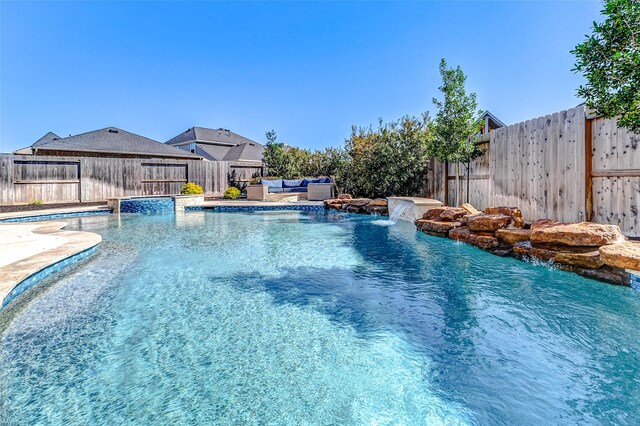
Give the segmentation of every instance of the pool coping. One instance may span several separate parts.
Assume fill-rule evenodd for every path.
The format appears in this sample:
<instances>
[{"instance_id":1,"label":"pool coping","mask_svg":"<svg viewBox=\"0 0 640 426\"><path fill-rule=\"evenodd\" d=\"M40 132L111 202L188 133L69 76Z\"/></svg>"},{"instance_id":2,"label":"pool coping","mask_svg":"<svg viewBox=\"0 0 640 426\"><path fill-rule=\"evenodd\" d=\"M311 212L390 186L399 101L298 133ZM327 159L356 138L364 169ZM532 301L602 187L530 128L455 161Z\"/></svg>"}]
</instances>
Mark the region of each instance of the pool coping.
<instances>
[{"instance_id":1,"label":"pool coping","mask_svg":"<svg viewBox=\"0 0 640 426\"><path fill-rule=\"evenodd\" d=\"M105 203L104 205L99 205L82 207L76 206L76 207L30 210L11 212L0 213L0 223L10 223L45 220L59 219L63 219L67 217L73 217L87 215L109 214L112 212Z\"/></svg>"},{"instance_id":2,"label":"pool coping","mask_svg":"<svg viewBox=\"0 0 640 426\"><path fill-rule=\"evenodd\" d=\"M63 229L68 223L57 221L47 222L29 222L29 227L38 226L28 232L36 234L60 237L66 240L64 244L16 261L0 268L0 311L23 292L41 280L94 253L97 249L98 244L102 241L102 237L98 234L82 231L68 231ZM9 223L13 227L22 225L18 223ZM0 223L0 235L4 225Z\"/></svg>"}]
</instances>

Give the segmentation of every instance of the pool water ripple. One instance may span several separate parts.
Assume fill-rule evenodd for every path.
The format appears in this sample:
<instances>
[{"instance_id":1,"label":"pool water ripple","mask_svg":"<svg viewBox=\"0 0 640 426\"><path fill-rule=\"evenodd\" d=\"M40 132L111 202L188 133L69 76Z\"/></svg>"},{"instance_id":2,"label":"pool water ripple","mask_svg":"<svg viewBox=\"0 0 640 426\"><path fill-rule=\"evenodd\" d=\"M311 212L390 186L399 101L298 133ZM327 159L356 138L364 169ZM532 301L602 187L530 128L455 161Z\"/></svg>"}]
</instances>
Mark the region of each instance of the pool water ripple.
<instances>
[{"instance_id":1,"label":"pool water ripple","mask_svg":"<svg viewBox=\"0 0 640 426\"><path fill-rule=\"evenodd\" d=\"M640 415L640 338L640 301L636 291L595 282L551 268L495 257L467 246L417 233L410 223L379 227L375 218L322 212L219 213L200 211L181 215L86 217L70 220L69 227L101 233L105 242L96 257L31 291L5 322L0 344L0 424L356 424L632 424Z\"/></svg>"}]
</instances>

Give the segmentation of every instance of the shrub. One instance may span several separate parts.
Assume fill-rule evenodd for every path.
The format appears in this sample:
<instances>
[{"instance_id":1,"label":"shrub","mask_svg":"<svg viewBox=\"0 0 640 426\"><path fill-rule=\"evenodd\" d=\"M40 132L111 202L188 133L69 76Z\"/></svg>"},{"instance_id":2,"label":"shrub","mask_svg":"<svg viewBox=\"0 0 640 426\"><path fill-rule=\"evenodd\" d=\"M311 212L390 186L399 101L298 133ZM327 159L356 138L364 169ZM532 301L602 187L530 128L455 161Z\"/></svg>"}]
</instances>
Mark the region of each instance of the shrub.
<instances>
[{"instance_id":1,"label":"shrub","mask_svg":"<svg viewBox=\"0 0 640 426\"><path fill-rule=\"evenodd\" d=\"M353 127L351 137L344 143L348 159L336 177L336 183L340 192L349 193L355 196L364 196L372 198L385 197L393 195L402 196L414 196L420 193L429 161L428 142L432 136L429 116L425 114L419 117L405 116L399 120L386 123L380 120L378 129Z\"/></svg>"},{"instance_id":2,"label":"shrub","mask_svg":"<svg viewBox=\"0 0 640 426\"><path fill-rule=\"evenodd\" d=\"M224 193L224 198L227 199L234 199L238 198L241 194L240 190L238 188L234 187L229 187Z\"/></svg>"},{"instance_id":3,"label":"shrub","mask_svg":"<svg viewBox=\"0 0 640 426\"><path fill-rule=\"evenodd\" d=\"M238 189L239 189L240 193L245 193L247 185L247 183L248 182L239 180L237 176L237 170L232 170L231 172L227 173L228 185L230 187L234 187Z\"/></svg>"},{"instance_id":4,"label":"shrub","mask_svg":"<svg viewBox=\"0 0 640 426\"><path fill-rule=\"evenodd\" d=\"M197 195L203 194L203 189L201 186L191 182L184 184L183 187L182 186L180 193L184 195L190 194Z\"/></svg>"},{"instance_id":5,"label":"shrub","mask_svg":"<svg viewBox=\"0 0 640 426\"><path fill-rule=\"evenodd\" d=\"M42 205L43 203L43 201L41 200L35 200L31 202L30 205Z\"/></svg>"}]
</instances>

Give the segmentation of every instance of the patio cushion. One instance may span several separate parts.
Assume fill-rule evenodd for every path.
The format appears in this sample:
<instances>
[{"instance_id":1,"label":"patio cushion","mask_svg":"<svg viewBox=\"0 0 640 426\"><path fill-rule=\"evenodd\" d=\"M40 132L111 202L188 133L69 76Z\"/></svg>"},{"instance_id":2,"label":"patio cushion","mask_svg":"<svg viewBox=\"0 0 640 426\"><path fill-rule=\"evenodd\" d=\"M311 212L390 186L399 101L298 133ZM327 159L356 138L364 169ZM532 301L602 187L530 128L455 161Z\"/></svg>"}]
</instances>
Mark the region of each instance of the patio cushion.
<instances>
[{"instance_id":1,"label":"patio cushion","mask_svg":"<svg viewBox=\"0 0 640 426\"><path fill-rule=\"evenodd\" d=\"M308 190L308 188L304 187L294 187L292 188L283 188L283 192L307 192Z\"/></svg>"},{"instance_id":2,"label":"patio cushion","mask_svg":"<svg viewBox=\"0 0 640 426\"><path fill-rule=\"evenodd\" d=\"M316 183L332 183L332 182L331 178L327 177L322 178L318 179L320 181L318 182Z\"/></svg>"},{"instance_id":3,"label":"patio cushion","mask_svg":"<svg viewBox=\"0 0 640 426\"><path fill-rule=\"evenodd\" d=\"M284 192L284 188L280 187L268 187L268 192L271 193L280 193Z\"/></svg>"},{"instance_id":4,"label":"patio cushion","mask_svg":"<svg viewBox=\"0 0 640 426\"><path fill-rule=\"evenodd\" d=\"M305 188L307 187L309 183L319 183L320 179L314 179L304 178L300 186Z\"/></svg>"},{"instance_id":5,"label":"patio cushion","mask_svg":"<svg viewBox=\"0 0 640 426\"><path fill-rule=\"evenodd\" d=\"M278 188L282 189L283 185L283 181L282 179L272 180L262 179L261 182L262 185L266 185L269 187L269 191L273 193L272 189L277 188Z\"/></svg>"},{"instance_id":6,"label":"patio cushion","mask_svg":"<svg viewBox=\"0 0 640 426\"><path fill-rule=\"evenodd\" d=\"M282 183L283 188L296 188L302 186L302 183L304 179L297 179L289 180L285 179L282 181L283 185Z\"/></svg>"}]
</instances>

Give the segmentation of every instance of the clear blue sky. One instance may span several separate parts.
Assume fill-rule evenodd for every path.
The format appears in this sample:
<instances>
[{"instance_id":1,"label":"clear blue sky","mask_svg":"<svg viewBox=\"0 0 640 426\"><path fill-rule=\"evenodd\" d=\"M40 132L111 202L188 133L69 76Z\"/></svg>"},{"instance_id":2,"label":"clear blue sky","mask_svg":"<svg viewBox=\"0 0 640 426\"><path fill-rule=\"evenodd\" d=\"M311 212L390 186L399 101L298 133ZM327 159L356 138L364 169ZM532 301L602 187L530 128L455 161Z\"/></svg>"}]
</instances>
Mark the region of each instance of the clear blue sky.
<instances>
[{"instance_id":1,"label":"clear blue sky","mask_svg":"<svg viewBox=\"0 0 640 426\"><path fill-rule=\"evenodd\" d=\"M477 93L481 109L488 109L508 124L576 106L580 101L574 93L582 78L572 73L573 56L568 52L590 32L591 21L600 20L598 1L408 2L258 2L8 2L0 0L0 153L29 145L49 130L61 135L75 134L109 126L119 127L163 142L194 125L213 128L224 127L263 143L265 131L274 128L283 142L311 148L343 144L352 124L365 125L434 109L431 101L440 83L438 62L444 56L451 65L460 65L468 77L468 89Z\"/></svg>"}]
</instances>

